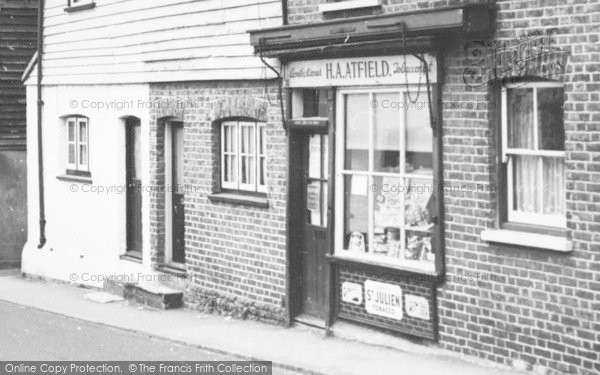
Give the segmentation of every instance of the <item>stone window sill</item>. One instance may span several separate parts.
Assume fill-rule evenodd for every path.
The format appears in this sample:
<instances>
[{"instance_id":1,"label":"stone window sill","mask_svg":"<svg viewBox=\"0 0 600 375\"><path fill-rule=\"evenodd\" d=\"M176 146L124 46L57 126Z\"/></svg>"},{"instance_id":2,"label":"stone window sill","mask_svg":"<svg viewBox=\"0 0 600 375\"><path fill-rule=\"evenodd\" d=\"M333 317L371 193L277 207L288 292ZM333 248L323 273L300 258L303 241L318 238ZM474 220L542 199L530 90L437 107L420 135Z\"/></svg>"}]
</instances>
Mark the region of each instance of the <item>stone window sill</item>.
<instances>
[{"instance_id":1,"label":"stone window sill","mask_svg":"<svg viewBox=\"0 0 600 375\"><path fill-rule=\"evenodd\" d=\"M64 7L64 11L70 13L84 10L91 9L95 8L96 4L93 2L89 3L76 6L72 6L65 8Z\"/></svg>"},{"instance_id":2,"label":"stone window sill","mask_svg":"<svg viewBox=\"0 0 600 375\"><path fill-rule=\"evenodd\" d=\"M185 278L187 277L187 273L185 269L186 268L180 268L173 265L167 264L161 264L156 267L157 271L170 275L180 278Z\"/></svg>"},{"instance_id":3,"label":"stone window sill","mask_svg":"<svg viewBox=\"0 0 600 375\"><path fill-rule=\"evenodd\" d=\"M376 7L381 5L381 0L347 0L343 1L323 3L319 5L319 10L321 13L332 12L347 10L364 8L371 7Z\"/></svg>"},{"instance_id":4,"label":"stone window sill","mask_svg":"<svg viewBox=\"0 0 600 375\"><path fill-rule=\"evenodd\" d=\"M80 176L68 174L63 174L65 175L60 175L56 177L58 180L62 181L80 183L88 184L92 184L92 179L90 174L89 178L88 176Z\"/></svg>"},{"instance_id":5,"label":"stone window sill","mask_svg":"<svg viewBox=\"0 0 600 375\"><path fill-rule=\"evenodd\" d=\"M494 243L506 244L547 250L564 253L568 253L572 251L572 243L562 236L534 233L520 231L500 229L489 229L481 232L480 238L484 241Z\"/></svg>"},{"instance_id":6,"label":"stone window sill","mask_svg":"<svg viewBox=\"0 0 600 375\"><path fill-rule=\"evenodd\" d=\"M215 193L208 195L208 199L212 202L218 202L251 206L263 208L269 208L269 203L266 195L251 195L235 192L221 192L219 193Z\"/></svg>"}]
</instances>

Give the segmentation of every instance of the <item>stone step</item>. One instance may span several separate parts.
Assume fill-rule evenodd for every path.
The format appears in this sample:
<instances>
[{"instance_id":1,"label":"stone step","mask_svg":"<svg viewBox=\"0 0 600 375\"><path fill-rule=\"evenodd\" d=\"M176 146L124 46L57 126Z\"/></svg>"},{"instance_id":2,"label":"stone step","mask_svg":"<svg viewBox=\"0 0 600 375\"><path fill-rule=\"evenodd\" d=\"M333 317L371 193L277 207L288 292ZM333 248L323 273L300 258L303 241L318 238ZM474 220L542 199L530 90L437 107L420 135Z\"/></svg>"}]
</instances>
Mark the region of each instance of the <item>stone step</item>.
<instances>
[{"instance_id":1,"label":"stone step","mask_svg":"<svg viewBox=\"0 0 600 375\"><path fill-rule=\"evenodd\" d=\"M163 310L179 308L183 306L183 292L163 285L150 283L146 284L124 283L113 279L109 279L104 282L103 290L107 292L121 297L127 300L132 301L141 305Z\"/></svg>"}]
</instances>

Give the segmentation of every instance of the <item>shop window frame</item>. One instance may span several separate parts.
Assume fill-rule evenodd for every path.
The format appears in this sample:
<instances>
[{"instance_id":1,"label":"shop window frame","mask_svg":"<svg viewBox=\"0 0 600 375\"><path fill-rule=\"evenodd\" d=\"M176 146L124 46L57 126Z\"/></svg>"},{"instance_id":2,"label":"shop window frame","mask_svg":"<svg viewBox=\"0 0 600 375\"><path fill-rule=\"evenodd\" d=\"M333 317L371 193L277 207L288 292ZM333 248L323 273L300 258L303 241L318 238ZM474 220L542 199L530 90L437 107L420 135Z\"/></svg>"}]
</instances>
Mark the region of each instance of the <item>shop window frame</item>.
<instances>
[{"instance_id":1,"label":"shop window frame","mask_svg":"<svg viewBox=\"0 0 600 375\"><path fill-rule=\"evenodd\" d=\"M344 110L343 95L357 93L370 94L396 92L402 95L409 93L413 95L420 90L415 84L407 88L403 86L348 87L339 89L336 94L337 100L335 134L335 160L334 183L336 187L333 197L333 204L336 215L333 227L334 244L330 257L333 262L340 263L352 263L428 275L438 276L444 274L444 256L442 196L439 186L442 186L441 166L441 141L439 124L441 124L439 84L431 84L431 105L433 114L430 118L432 131L432 176L424 178L431 179L432 187L432 197L434 201L433 224L430 234L432 246L432 250L435 255L435 260L432 267L415 266L401 260L368 254L357 255L348 253L345 248L344 229L344 191L339 188L344 185L344 155L344 139L343 122L339 121L345 117ZM421 100L427 101L426 89L421 88L420 93ZM397 173L399 179L412 178L405 176L406 173ZM406 127L400 137L406 137ZM373 221L370 217L369 222Z\"/></svg>"}]
</instances>

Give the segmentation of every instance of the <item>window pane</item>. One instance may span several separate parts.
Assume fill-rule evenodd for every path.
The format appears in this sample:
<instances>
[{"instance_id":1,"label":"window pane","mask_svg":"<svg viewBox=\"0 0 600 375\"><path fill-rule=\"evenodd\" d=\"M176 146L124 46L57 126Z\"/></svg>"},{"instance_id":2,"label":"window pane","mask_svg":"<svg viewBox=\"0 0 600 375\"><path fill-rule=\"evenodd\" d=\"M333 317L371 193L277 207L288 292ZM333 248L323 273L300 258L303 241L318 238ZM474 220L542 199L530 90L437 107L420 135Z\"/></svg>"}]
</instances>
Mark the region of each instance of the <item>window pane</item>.
<instances>
[{"instance_id":1,"label":"window pane","mask_svg":"<svg viewBox=\"0 0 600 375\"><path fill-rule=\"evenodd\" d=\"M411 103L407 93L405 94L406 122L406 165L405 169L406 173L421 173L432 174L433 168L433 134L430 123L430 118L429 107L427 103L420 100L416 103ZM414 98L417 93L413 93Z\"/></svg>"},{"instance_id":2,"label":"window pane","mask_svg":"<svg viewBox=\"0 0 600 375\"><path fill-rule=\"evenodd\" d=\"M322 183L321 197L322 217L321 222L323 227L327 227L328 225L327 221L328 193L328 185L327 181Z\"/></svg>"},{"instance_id":3,"label":"window pane","mask_svg":"<svg viewBox=\"0 0 600 375\"><path fill-rule=\"evenodd\" d=\"M374 130L374 170L380 172L400 172L400 121L401 111L397 108L400 101L400 95L397 93L383 93L381 94L375 94L373 98L374 102L378 104L373 110ZM397 105L391 105L393 103Z\"/></svg>"},{"instance_id":4,"label":"window pane","mask_svg":"<svg viewBox=\"0 0 600 375\"><path fill-rule=\"evenodd\" d=\"M260 155L266 155L266 128L265 126L261 126L259 127L260 133L260 138L258 142L259 144L260 149L259 150Z\"/></svg>"},{"instance_id":5,"label":"window pane","mask_svg":"<svg viewBox=\"0 0 600 375\"><path fill-rule=\"evenodd\" d=\"M238 127L234 125L234 126L229 127L230 131L229 132L230 137L229 142L229 149L227 149L231 152L236 153L238 152Z\"/></svg>"},{"instance_id":6,"label":"window pane","mask_svg":"<svg viewBox=\"0 0 600 375\"><path fill-rule=\"evenodd\" d=\"M309 168L308 174L310 178L321 178L321 135L309 135L309 149L308 162Z\"/></svg>"},{"instance_id":7,"label":"window pane","mask_svg":"<svg viewBox=\"0 0 600 375\"><path fill-rule=\"evenodd\" d=\"M70 143L68 146L68 163L71 164L75 164L76 160L75 152L76 153L75 145L74 143Z\"/></svg>"},{"instance_id":8,"label":"window pane","mask_svg":"<svg viewBox=\"0 0 600 375\"><path fill-rule=\"evenodd\" d=\"M435 203L434 200L432 179L414 178L406 179L405 185L408 187L405 192L405 221L406 229L404 253L402 257L405 260L429 262L433 262L435 258L432 248L431 241L431 234L433 230L433 220Z\"/></svg>"},{"instance_id":9,"label":"window pane","mask_svg":"<svg viewBox=\"0 0 600 375\"><path fill-rule=\"evenodd\" d=\"M322 220L321 209L321 183L317 181L313 181L306 184L306 205L308 212L308 223L313 225L320 226L322 225L321 218Z\"/></svg>"},{"instance_id":10,"label":"window pane","mask_svg":"<svg viewBox=\"0 0 600 375\"><path fill-rule=\"evenodd\" d=\"M538 121L540 149L549 150L564 150L564 140L565 142L563 103L564 101L563 88L537 88L538 100Z\"/></svg>"},{"instance_id":11,"label":"window pane","mask_svg":"<svg viewBox=\"0 0 600 375\"><path fill-rule=\"evenodd\" d=\"M79 141L85 143L87 143L87 125L86 121L80 121L79 124Z\"/></svg>"},{"instance_id":12,"label":"window pane","mask_svg":"<svg viewBox=\"0 0 600 375\"><path fill-rule=\"evenodd\" d=\"M266 185L266 158L264 157L260 157L259 173L260 173L259 185Z\"/></svg>"},{"instance_id":13,"label":"window pane","mask_svg":"<svg viewBox=\"0 0 600 375\"><path fill-rule=\"evenodd\" d=\"M80 145L79 148L79 164L82 165L87 165L87 146L83 145Z\"/></svg>"},{"instance_id":14,"label":"window pane","mask_svg":"<svg viewBox=\"0 0 600 375\"><path fill-rule=\"evenodd\" d=\"M367 190L368 178L365 176L344 176L344 234L345 248L351 252L364 252L368 250L367 246L368 228L368 188Z\"/></svg>"},{"instance_id":15,"label":"window pane","mask_svg":"<svg viewBox=\"0 0 600 375\"><path fill-rule=\"evenodd\" d=\"M540 189L542 186L542 181L540 181L539 164L539 157L535 156L512 156L513 164L513 171L514 201L513 210L530 213L541 213L541 198Z\"/></svg>"},{"instance_id":16,"label":"window pane","mask_svg":"<svg viewBox=\"0 0 600 375\"><path fill-rule=\"evenodd\" d=\"M173 156L174 154L173 175L175 188L179 189L179 186L183 185L184 178L183 177L183 148L184 140L183 136L184 132L184 128L181 126L173 126Z\"/></svg>"},{"instance_id":17,"label":"window pane","mask_svg":"<svg viewBox=\"0 0 600 375\"><path fill-rule=\"evenodd\" d=\"M345 169L350 170L360 170L364 171L368 170L369 140L369 94L351 94L346 96L345 110L346 114L345 118L346 122L345 127Z\"/></svg>"},{"instance_id":18,"label":"window pane","mask_svg":"<svg viewBox=\"0 0 600 375\"><path fill-rule=\"evenodd\" d=\"M229 152L231 149L231 131L229 126L223 125L223 133L222 131L223 137L223 142L222 140L223 146L223 152Z\"/></svg>"},{"instance_id":19,"label":"window pane","mask_svg":"<svg viewBox=\"0 0 600 375\"><path fill-rule=\"evenodd\" d=\"M248 157L246 156L241 156L241 183L246 184L248 184L248 168L249 170L248 161ZM243 135L243 130L242 133Z\"/></svg>"},{"instance_id":20,"label":"window pane","mask_svg":"<svg viewBox=\"0 0 600 375\"><path fill-rule=\"evenodd\" d=\"M70 142L74 142L75 140L75 121L69 121L68 124L68 141Z\"/></svg>"},{"instance_id":21,"label":"window pane","mask_svg":"<svg viewBox=\"0 0 600 375\"><path fill-rule=\"evenodd\" d=\"M327 100L327 89L302 89L303 101L303 117L329 117L329 104Z\"/></svg>"},{"instance_id":22,"label":"window pane","mask_svg":"<svg viewBox=\"0 0 600 375\"><path fill-rule=\"evenodd\" d=\"M543 168L544 192L543 200L544 214L557 215L564 215L565 201L565 163L563 158L542 158Z\"/></svg>"},{"instance_id":23,"label":"window pane","mask_svg":"<svg viewBox=\"0 0 600 375\"><path fill-rule=\"evenodd\" d=\"M534 139L533 96L533 89L507 89L508 131L508 146L514 148L535 149Z\"/></svg>"},{"instance_id":24,"label":"window pane","mask_svg":"<svg viewBox=\"0 0 600 375\"><path fill-rule=\"evenodd\" d=\"M394 257L398 257L401 249L400 240L401 221L403 213L402 200L403 188L400 178L382 177L374 177L372 186L375 186L374 193L374 215L373 219L374 229L374 245L372 249L372 253Z\"/></svg>"}]
</instances>

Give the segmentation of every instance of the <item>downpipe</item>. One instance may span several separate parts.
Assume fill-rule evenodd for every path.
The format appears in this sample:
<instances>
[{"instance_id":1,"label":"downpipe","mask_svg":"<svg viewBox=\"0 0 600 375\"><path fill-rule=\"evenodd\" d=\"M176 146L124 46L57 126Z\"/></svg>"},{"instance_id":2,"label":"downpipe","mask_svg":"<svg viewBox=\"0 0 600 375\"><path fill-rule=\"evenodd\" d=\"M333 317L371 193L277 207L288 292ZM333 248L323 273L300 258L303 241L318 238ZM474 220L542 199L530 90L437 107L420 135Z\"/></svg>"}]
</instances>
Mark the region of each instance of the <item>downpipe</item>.
<instances>
[{"instance_id":1,"label":"downpipe","mask_svg":"<svg viewBox=\"0 0 600 375\"><path fill-rule=\"evenodd\" d=\"M43 40L44 14L45 0L39 0L38 7L38 20L37 73L37 119L38 175L39 205L39 229L40 231L38 249L43 248L47 241L45 234L46 223L45 212L44 186L43 151L42 123L43 111L42 82L42 69L43 51L44 45Z\"/></svg>"}]
</instances>

